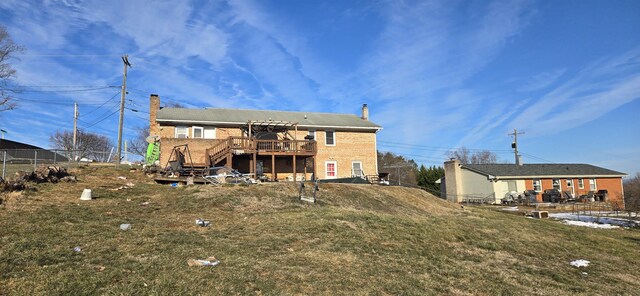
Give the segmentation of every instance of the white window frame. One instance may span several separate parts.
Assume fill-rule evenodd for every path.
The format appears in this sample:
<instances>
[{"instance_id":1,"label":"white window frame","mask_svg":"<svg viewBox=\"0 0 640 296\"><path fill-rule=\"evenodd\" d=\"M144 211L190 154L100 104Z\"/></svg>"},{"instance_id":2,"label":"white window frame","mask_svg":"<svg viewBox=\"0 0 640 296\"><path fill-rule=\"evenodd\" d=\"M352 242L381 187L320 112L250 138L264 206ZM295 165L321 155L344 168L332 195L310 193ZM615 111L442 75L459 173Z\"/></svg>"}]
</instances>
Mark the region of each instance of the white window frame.
<instances>
[{"instance_id":1,"label":"white window frame","mask_svg":"<svg viewBox=\"0 0 640 296\"><path fill-rule=\"evenodd\" d=\"M203 138L206 139L216 139L217 137L217 129L214 127L204 127L203 134ZM213 130L213 137L207 137L206 135L206 131L208 130Z\"/></svg>"},{"instance_id":2,"label":"white window frame","mask_svg":"<svg viewBox=\"0 0 640 296\"><path fill-rule=\"evenodd\" d=\"M590 180L589 178L590 191L596 191L597 189L597 183L595 178L591 178Z\"/></svg>"},{"instance_id":3,"label":"white window frame","mask_svg":"<svg viewBox=\"0 0 640 296\"><path fill-rule=\"evenodd\" d=\"M533 179L532 182L533 187L532 185L534 191L539 192L543 191L542 190L542 184L541 179ZM537 187L539 188L536 188Z\"/></svg>"},{"instance_id":4,"label":"white window frame","mask_svg":"<svg viewBox=\"0 0 640 296\"><path fill-rule=\"evenodd\" d=\"M562 191L561 183L560 179L552 179L552 187L553 189L557 189L559 191ZM556 187L557 185L557 188Z\"/></svg>"},{"instance_id":5,"label":"white window frame","mask_svg":"<svg viewBox=\"0 0 640 296\"><path fill-rule=\"evenodd\" d=\"M584 189L584 180L585 179L581 178L579 179L578 180L578 185L579 189Z\"/></svg>"},{"instance_id":6,"label":"white window frame","mask_svg":"<svg viewBox=\"0 0 640 296\"><path fill-rule=\"evenodd\" d=\"M336 134L335 130L326 130L325 133L325 146L336 146ZM328 139L327 133L332 133L333 135L333 143L331 144L327 143L327 139Z\"/></svg>"},{"instance_id":7,"label":"white window frame","mask_svg":"<svg viewBox=\"0 0 640 296\"><path fill-rule=\"evenodd\" d=\"M192 126L191 131L192 138L204 139L204 128L200 126ZM196 130L199 130L200 132L200 136L198 137L196 137Z\"/></svg>"},{"instance_id":8,"label":"white window frame","mask_svg":"<svg viewBox=\"0 0 640 296\"><path fill-rule=\"evenodd\" d=\"M189 136L189 131L187 126L175 126L174 135L175 138L188 138ZM179 132L179 129L184 129L184 132ZM179 135L184 135L184 137L180 137Z\"/></svg>"},{"instance_id":9,"label":"white window frame","mask_svg":"<svg viewBox=\"0 0 640 296\"><path fill-rule=\"evenodd\" d=\"M364 173L362 161L352 161L351 165L352 175L352 176L363 177L364 179ZM360 176L355 175L354 169L354 165L355 163L359 163L360 165Z\"/></svg>"},{"instance_id":10,"label":"white window frame","mask_svg":"<svg viewBox=\"0 0 640 296\"><path fill-rule=\"evenodd\" d=\"M314 129L309 129L308 131L308 135L312 135L313 137L314 142L316 139L316 130ZM335 138L335 135L334 136Z\"/></svg>"},{"instance_id":11,"label":"white window frame","mask_svg":"<svg viewBox=\"0 0 640 296\"><path fill-rule=\"evenodd\" d=\"M336 179L338 175L338 166L337 161L325 161L325 178L328 179ZM329 176L329 172L328 167L329 164L333 164L334 166L334 176Z\"/></svg>"}]
</instances>

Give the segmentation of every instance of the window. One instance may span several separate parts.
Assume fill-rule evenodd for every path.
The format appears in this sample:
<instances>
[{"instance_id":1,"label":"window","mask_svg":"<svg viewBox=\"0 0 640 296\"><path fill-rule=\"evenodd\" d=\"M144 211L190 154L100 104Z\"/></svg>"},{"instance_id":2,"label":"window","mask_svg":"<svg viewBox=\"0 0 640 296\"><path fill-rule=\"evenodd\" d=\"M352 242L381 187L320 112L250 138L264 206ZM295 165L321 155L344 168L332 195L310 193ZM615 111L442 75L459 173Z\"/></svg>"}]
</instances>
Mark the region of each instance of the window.
<instances>
[{"instance_id":1,"label":"window","mask_svg":"<svg viewBox=\"0 0 640 296\"><path fill-rule=\"evenodd\" d=\"M597 188L596 183L596 179L594 178L590 179L589 178L590 191L595 191Z\"/></svg>"},{"instance_id":2,"label":"window","mask_svg":"<svg viewBox=\"0 0 640 296\"><path fill-rule=\"evenodd\" d=\"M212 127L205 127L204 130L204 138L207 139L215 139L216 137L216 129Z\"/></svg>"},{"instance_id":3,"label":"window","mask_svg":"<svg viewBox=\"0 0 640 296\"><path fill-rule=\"evenodd\" d=\"M579 189L584 189L584 179L578 179L578 183Z\"/></svg>"},{"instance_id":4,"label":"window","mask_svg":"<svg viewBox=\"0 0 640 296\"><path fill-rule=\"evenodd\" d=\"M537 192L538 192L542 191L541 184L541 180L539 179L534 179L533 182L533 189Z\"/></svg>"},{"instance_id":5,"label":"window","mask_svg":"<svg viewBox=\"0 0 640 296\"><path fill-rule=\"evenodd\" d=\"M567 179L566 182L568 188L571 187L573 187L573 184L572 179Z\"/></svg>"},{"instance_id":6,"label":"window","mask_svg":"<svg viewBox=\"0 0 640 296\"><path fill-rule=\"evenodd\" d=\"M326 138L325 139L325 145L328 146L335 146L335 132L333 131L325 131Z\"/></svg>"},{"instance_id":7,"label":"window","mask_svg":"<svg viewBox=\"0 0 640 296\"><path fill-rule=\"evenodd\" d=\"M308 136L312 137L313 140L316 140L316 131L314 130L309 130L308 132Z\"/></svg>"},{"instance_id":8,"label":"window","mask_svg":"<svg viewBox=\"0 0 640 296\"><path fill-rule=\"evenodd\" d=\"M327 161L326 163L325 161L326 169L326 178L329 179L333 179L337 177L337 162L335 161Z\"/></svg>"},{"instance_id":9,"label":"window","mask_svg":"<svg viewBox=\"0 0 640 296\"><path fill-rule=\"evenodd\" d=\"M362 169L362 162L360 161L353 161L352 164L352 176L356 177L360 177L364 178L364 173Z\"/></svg>"},{"instance_id":10,"label":"window","mask_svg":"<svg viewBox=\"0 0 640 296\"><path fill-rule=\"evenodd\" d=\"M176 126L175 129L175 138L187 138L188 136L188 128L185 126Z\"/></svg>"},{"instance_id":11,"label":"window","mask_svg":"<svg viewBox=\"0 0 640 296\"><path fill-rule=\"evenodd\" d=\"M203 138L203 127L192 126L192 138Z\"/></svg>"},{"instance_id":12,"label":"window","mask_svg":"<svg viewBox=\"0 0 640 296\"><path fill-rule=\"evenodd\" d=\"M552 179L552 184L554 189L556 189L560 191L561 189L560 180L558 179Z\"/></svg>"}]
</instances>

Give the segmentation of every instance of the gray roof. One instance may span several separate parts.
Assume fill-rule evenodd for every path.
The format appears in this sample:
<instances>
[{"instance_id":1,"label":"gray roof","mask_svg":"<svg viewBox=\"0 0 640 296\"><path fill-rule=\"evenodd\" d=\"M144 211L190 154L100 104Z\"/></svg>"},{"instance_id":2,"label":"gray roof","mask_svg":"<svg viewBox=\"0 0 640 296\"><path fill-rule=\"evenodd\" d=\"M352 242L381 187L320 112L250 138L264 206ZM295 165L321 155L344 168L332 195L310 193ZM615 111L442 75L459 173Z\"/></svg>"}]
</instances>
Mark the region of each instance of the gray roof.
<instances>
[{"instance_id":1,"label":"gray roof","mask_svg":"<svg viewBox=\"0 0 640 296\"><path fill-rule=\"evenodd\" d=\"M521 165L509 164L462 164L463 167L486 175L490 175L498 177L578 177L582 176L587 177L606 176L617 177L627 175L624 173L607 169L587 164L525 164Z\"/></svg>"},{"instance_id":2,"label":"gray roof","mask_svg":"<svg viewBox=\"0 0 640 296\"><path fill-rule=\"evenodd\" d=\"M161 108L157 114L157 122L164 122L221 125L243 125L250 121L264 121L268 120L281 121L298 122L298 127L314 127L346 129L380 130L381 126L352 114L323 113L315 112L303 112L260 110L228 109L217 108L201 109L173 108Z\"/></svg>"}]
</instances>

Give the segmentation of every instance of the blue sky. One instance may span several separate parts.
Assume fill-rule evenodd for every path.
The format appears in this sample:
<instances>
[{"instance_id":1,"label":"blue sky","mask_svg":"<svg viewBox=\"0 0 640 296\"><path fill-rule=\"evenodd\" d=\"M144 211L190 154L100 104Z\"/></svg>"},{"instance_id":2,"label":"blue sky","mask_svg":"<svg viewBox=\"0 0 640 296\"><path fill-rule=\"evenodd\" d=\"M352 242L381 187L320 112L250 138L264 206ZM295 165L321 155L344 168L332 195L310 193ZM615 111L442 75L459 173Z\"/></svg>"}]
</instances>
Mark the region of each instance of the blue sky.
<instances>
[{"instance_id":1,"label":"blue sky","mask_svg":"<svg viewBox=\"0 0 640 296\"><path fill-rule=\"evenodd\" d=\"M446 150L460 146L495 151L502 161L513 161L509 132L516 128L526 133L518 138L525 163L589 163L635 175L640 166L640 1L226 1L0 1L0 21L17 42L27 49L14 64L18 72L16 80L26 90L18 95L19 109L0 113L0 128L8 131L6 138L49 147L48 137L57 130L72 130L73 101L80 103L80 127L116 139L118 88L98 88L122 84L122 54L128 54L133 67L129 69L127 107L145 112L125 112L125 139L134 136L135 128L147 124L149 93L158 93L164 103L177 102L194 108L211 107L313 111L359 114L362 103L368 103L372 120L385 128L378 135L379 150L397 152L426 165L442 164Z\"/></svg>"}]
</instances>

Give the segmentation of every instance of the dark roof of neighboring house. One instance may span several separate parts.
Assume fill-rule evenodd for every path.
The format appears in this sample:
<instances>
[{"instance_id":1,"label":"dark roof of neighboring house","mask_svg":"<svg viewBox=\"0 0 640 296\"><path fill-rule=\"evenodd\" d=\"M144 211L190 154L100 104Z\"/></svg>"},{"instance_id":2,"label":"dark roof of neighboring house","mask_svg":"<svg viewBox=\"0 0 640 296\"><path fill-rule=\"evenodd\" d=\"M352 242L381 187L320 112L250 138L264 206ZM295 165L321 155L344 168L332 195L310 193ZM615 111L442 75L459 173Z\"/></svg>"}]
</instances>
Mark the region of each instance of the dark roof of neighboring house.
<instances>
[{"instance_id":1,"label":"dark roof of neighboring house","mask_svg":"<svg viewBox=\"0 0 640 296\"><path fill-rule=\"evenodd\" d=\"M266 120L280 121L297 122L299 127L313 127L345 129L380 130L381 126L352 114L323 113L315 112L304 112L261 110L227 109L218 108L200 109L174 108L161 108L157 114L157 122L165 122L195 124L228 125L232 126L245 125L249 121L268 121Z\"/></svg>"},{"instance_id":2,"label":"dark roof of neighboring house","mask_svg":"<svg viewBox=\"0 0 640 296\"><path fill-rule=\"evenodd\" d=\"M65 162L69 160L65 157L52 151L36 146L19 142L4 139L0 139L0 150L7 152L7 160L13 161L16 159L23 159L27 160L32 159L36 157L34 151L38 151L37 156L38 160L54 160L61 162Z\"/></svg>"},{"instance_id":3,"label":"dark roof of neighboring house","mask_svg":"<svg viewBox=\"0 0 640 296\"><path fill-rule=\"evenodd\" d=\"M27 144L14 141L5 139L0 139L0 149L43 149L43 148Z\"/></svg>"},{"instance_id":4,"label":"dark roof of neighboring house","mask_svg":"<svg viewBox=\"0 0 640 296\"><path fill-rule=\"evenodd\" d=\"M525 164L521 165L511 164L463 164L462 167L482 174L500 177L568 177L590 176L593 177L601 176L620 177L627 174L588 164Z\"/></svg>"}]
</instances>

